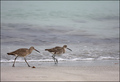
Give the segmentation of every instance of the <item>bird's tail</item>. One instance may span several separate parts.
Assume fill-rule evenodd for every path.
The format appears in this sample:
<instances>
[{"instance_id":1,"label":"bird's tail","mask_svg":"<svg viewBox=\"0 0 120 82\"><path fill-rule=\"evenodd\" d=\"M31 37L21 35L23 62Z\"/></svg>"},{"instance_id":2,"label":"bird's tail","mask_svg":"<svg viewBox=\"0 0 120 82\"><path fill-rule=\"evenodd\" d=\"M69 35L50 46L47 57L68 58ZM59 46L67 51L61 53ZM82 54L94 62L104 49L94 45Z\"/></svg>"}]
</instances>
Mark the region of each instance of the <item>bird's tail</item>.
<instances>
[{"instance_id":1,"label":"bird's tail","mask_svg":"<svg viewBox=\"0 0 120 82\"><path fill-rule=\"evenodd\" d=\"M14 55L15 54L9 53L6 54L10 55Z\"/></svg>"},{"instance_id":2,"label":"bird's tail","mask_svg":"<svg viewBox=\"0 0 120 82\"><path fill-rule=\"evenodd\" d=\"M45 51L49 51L49 49L45 49Z\"/></svg>"},{"instance_id":3,"label":"bird's tail","mask_svg":"<svg viewBox=\"0 0 120 82\"><path fill-rule=\"evenodd\" d=\"M9 55L10 55L10 53L6 53Z\"/></svg>"},{"instance_id":4,"label":"bird's tail","mask_svg":"<svg viewBox=\"0 0 120 82\"><path fill-rule=\"evenodd\" d=\"M55 52L55 50L49 49L45 49L45 51L51 52Z\"/></svg>"},{"instance_id":5,"label":"bird's tail","mask_svg":"<svg viewBox=\"0 0 120 82\"><path fill-rule=\"evenodd\" d=\"M45 49L45 51L53 52L53 50L49 49Z\"/></svg>"}]
</instances>

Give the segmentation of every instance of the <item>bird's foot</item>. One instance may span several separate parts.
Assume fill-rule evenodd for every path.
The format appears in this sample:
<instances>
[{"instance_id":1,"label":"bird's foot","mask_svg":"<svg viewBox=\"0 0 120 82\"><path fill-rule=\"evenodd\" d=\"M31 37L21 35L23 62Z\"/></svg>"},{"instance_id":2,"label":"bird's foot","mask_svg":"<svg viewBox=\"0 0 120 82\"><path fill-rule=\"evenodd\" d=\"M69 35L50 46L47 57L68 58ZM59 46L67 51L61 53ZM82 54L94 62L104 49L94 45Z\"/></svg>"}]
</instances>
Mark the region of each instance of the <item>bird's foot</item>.
<instances>
[{"instance_id":1,"label":"bird's foot","mask_svg":"<svg viewBox=\"0 0 120 82\"><path fill-rule=\"evenodd\" d=\"M55 64L58 64L56 61Z\"/></svg>"},{"instance_id":2,"label":"bird's foot","mask_svg":"<svg viewBox=\"0 0 120 82\"><path fill-rule=\"evenodd\" d=\"M29 64L28 67L31 67Z\"/></svg>"},{"instance_id":3,"label":"bird's foot","mask_svg":"<svg viewBox=\"0 0 120 82\"><path fill-rule=\"evenodd\" d=\"M16 67L14 65L11 67Z\"/></svg>"},{"instance_id":4,"label":"bird's foot","mask_svg":"<svg viewBox=\"0 0 120 82\"><path fill-rule=\"evenodd\" d=\"M56 58L55 64L58 64L58 60Z\"/></svg>"}]
</instances>

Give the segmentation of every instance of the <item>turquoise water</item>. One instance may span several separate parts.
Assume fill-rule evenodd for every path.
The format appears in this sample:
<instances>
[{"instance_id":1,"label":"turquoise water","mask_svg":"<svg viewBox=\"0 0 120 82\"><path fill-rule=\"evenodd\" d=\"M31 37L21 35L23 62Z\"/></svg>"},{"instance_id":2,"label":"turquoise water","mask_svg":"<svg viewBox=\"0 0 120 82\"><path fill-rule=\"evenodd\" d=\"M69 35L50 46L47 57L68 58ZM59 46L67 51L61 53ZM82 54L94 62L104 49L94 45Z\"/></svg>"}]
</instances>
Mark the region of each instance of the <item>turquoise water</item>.
<instances>
[{"instance_id":1,"label":"turquoise water","mask_svg":"<svg viewBox=\"0 0 120 82\"><path fill-rule=\"evenodd\" d=\"M74 51L72 52L67 51L67 53L60 58L58 59L61 60L70 60L74 61L85 60L94 60L115 59L119 59L119 6L119 2L117 1L1 1L1 53L1 57L3 62L13 61L13 56L9 56L5 53L10 52L16 50L14 49L23 48L29 48L30 46L34 46L41 51L41 55L39 55L35 52L27 57L30 61L53 61L49 53L45 52L44 49L47 48L51 48L57 46L62 46L66 44ZM18 61L22 61L21 57Z\"/></svg>"}]
</instances>

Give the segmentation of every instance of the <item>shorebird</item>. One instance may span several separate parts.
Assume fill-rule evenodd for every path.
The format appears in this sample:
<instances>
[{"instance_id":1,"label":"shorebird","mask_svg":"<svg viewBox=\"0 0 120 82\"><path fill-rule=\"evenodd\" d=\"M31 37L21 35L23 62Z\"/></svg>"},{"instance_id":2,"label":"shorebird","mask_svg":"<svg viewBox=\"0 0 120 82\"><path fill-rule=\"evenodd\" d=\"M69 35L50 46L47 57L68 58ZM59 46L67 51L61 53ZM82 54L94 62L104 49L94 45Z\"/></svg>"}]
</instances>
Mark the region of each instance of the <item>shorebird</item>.
<instances>
[{"instance_id":1,"label":"shorebird","mask_svg":"<svg viewBox=\"0 0 120 82\"><path fill-rule=\"evenodd\" d=\"M52 57L54 60L55 64L59 63L58 62L58 61L55 57L56 55L60 55L64 53L65 53L65 48L71 51L73 51L69 48L67 48L67 45L65 45L62 47L56 46L56 47L49 49L45 49L45 51L47 51L53 54Z\"/></svg>"},{"instance_id":2,"label":"shorebird","mask_svg":"<svg viewBox=\"0 0 120 82\"><path fill-rule=\"evenodd\" d=\"M15 67L15 65L14 65L16 60L18 56L23 57L24 57L25 62L27 63L28 67L30 67L30 66L26 60L26 58L25 57L30 54L31 54L33 50L34 50L40 53L40 52L33 47L28 48L30 49L25 48L21 48L9 53L6 54L11 55L12 55L16 56L14 60L13 66L11 67Z\"/></svg>"}]
</instances>

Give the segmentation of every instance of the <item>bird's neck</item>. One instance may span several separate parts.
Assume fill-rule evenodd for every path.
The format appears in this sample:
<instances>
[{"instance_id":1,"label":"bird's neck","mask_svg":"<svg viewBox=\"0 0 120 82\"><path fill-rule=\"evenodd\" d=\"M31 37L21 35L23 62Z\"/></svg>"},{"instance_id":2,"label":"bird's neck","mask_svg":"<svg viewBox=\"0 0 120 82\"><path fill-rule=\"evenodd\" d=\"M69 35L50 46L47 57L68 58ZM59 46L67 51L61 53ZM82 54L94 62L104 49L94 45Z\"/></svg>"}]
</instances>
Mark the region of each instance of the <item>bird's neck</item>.
<instances>
[{"instance_id":1,"label":"bird's neck","mask_svg":"<svg viewBox=\"0 0 120 82\"><path fill-rule=\"evenodd\" d=\"M30 55L32 53L33 49L30 48L29 51Z\"/></svg>"},{"instance_id":2,"label":"bird's neck","mask_svg":"<svg viewBox=\"0 0 120 82\"><path fill-rule=\"evenodd\" d=\"M65 48L63 48L63 53L65 53Z\"/></svg>"}]
</instances>

